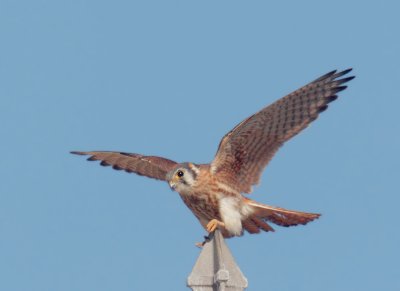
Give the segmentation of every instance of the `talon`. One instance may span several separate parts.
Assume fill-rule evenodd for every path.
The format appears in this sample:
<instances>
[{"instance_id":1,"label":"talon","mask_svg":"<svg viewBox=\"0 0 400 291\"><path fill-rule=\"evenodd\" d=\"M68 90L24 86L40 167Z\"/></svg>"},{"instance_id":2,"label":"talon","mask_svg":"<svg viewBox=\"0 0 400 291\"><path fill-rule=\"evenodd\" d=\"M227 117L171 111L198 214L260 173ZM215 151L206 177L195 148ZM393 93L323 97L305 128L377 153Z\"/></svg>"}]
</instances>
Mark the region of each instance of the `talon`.
<instances>
[{"instance_id":1,"label":"talon","mask_svg":"<svg viewBox=\"0 0 400 291\"><path fill-rule=\"evenodd\" d=\"M195 246L199 248L203 248L203 247L205 243L206 242L199 242L195 243Z\"/></svg>"},{"instance_id":2,"label":"talon","mask_svg":"<svg viewBox=\"0 0 400 291\"><path fill-rule=\"evenodd\" d=\"M224 223L216 219L213 219L209 221L210 222L206 225L206 229L209 233L208 235L204 236L204 241L200 243L200 242L195 243L196 246L200 248L202 248L206 243L211 241L214 235L214 231L218 228L216 227L224 227L225 225Z\"/></svg>"},{"instance_id":3,"label":"talon","mask_svg":"<svg viewBox=\"0 0 400 291\"><path fill-rule=\"evenodd\" d=\"M207 231L210 233L216 230L217 227L224 227L224 223L216 219L211 219L213 220L210 220L206 227Z\"/></svg>"},{"instance_id":4,"label":"talon","mask_svg":"<svg viewBox=\"0 0 400 291\"><path fill-rule=\"evenodd\" d=\"M204 241L202 242L198 242L194 244L199 248L202 248L205 244L211 241L214 235L214 233L210 233L209 235L204 236Z\"/></svg>"}]
</instances>

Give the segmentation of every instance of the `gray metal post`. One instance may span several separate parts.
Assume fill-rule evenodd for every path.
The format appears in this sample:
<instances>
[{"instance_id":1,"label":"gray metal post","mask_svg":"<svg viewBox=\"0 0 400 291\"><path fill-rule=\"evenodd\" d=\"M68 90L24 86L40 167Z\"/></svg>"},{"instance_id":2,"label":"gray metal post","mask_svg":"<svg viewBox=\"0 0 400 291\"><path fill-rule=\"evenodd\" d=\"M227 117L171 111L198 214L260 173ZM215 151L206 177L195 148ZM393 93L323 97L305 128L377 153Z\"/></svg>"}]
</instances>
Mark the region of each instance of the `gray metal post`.
<instances>
[{"instance_id":1,"label":"gray metal post","mask_svg":"<svg viewBox=\"0 0 400 291\"><path fill-rule=\"evenodd\" d=\"M187 286L189 287L194 291L243 291L248 285L247 280L235 262L233 257L225 242L223 237L217 229L211 241L205 244L199 256L187 281Z\"/></svg>"}]
</instances>

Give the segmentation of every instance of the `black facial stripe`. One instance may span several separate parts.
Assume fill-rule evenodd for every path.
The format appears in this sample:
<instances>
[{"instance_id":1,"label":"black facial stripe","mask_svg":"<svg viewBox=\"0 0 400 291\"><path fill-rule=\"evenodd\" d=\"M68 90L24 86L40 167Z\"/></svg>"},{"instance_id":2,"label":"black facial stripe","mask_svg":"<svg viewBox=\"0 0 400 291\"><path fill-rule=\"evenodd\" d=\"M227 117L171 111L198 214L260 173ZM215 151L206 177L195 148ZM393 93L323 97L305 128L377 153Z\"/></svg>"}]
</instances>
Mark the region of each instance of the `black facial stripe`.
<instances>
[{"instance_id":1,"label":"black facial stripe","mask_svg":"<svg viewBox=\"0 0 400 291\"><path fill-rule=\"evenodd\" d=\"M179 182L184 185L190 186L190 184L188 182L188 180L193 180L194 182L197 178L197 173L193 170L191 168L189 163L182 163L178 169L174 172L174 176L175 175L179 177ZM183 171L183 175L179 175L179 172ZM189 176L189 175L191 175L190 179Z\"/></svg>"},{"instance_id":2,"label":"black facial stripe","mask_svg":"<svg viewBox=\"0 0 400 291\"><path fill-rule=\"evenodd\" d=\"M185 163L183 164L185 169L191 174L194 180L198 179L197 178L197 173L191 169L190 165L188 164L190 163Z\"/></svg>"},{"instance_id":3,"label":"black facial stripe","mask_svg":"<svg viewBox=\"0 0 400 291\"><path fill-rule=\"evenodd\" d=\"M191 173L194 181L195 180L197 179L197 173L191 169L189 167L189 170Z\"/></svg>"}]
</instances>

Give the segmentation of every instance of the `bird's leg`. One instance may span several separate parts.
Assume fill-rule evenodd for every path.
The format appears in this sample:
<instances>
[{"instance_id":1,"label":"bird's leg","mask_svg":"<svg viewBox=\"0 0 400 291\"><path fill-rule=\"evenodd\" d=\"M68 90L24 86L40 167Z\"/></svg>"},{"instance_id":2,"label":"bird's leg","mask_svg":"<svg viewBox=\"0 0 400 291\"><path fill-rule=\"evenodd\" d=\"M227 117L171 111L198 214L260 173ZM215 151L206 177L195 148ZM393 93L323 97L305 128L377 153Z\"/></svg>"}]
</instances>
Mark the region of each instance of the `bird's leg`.
<instances>
[{"instance_id":1,"label":"bird's leg","mask_svg":"<svg viewBox=\"0 0 400 291\"><path fill-rule=\"evenodd\" d=\"M214 232L210 233L208 234L210 235L204 236L204 240L203 242L199 242L195 243L196 246L200 248L201 248L208 242L212 240L214 236Z\"/></svg>"},{"instance_id":2,"label":"bird's leg","mask_svg":"<svg viewBox=\"0 0 400 291\"><path fill-rule=\"evenodd\" d=\"M206 226L206 230L210 233L206 236L204 236L204 241L202 242L195 243L196 246L200 248L202 248L207 242L211 241L214 236L214 233L218 226L219 227L225 227L225 224L222 222L216 219L211 219Z\"/></svg>"},{"instance_id":3,"label":"bird's leg","mask_svg":"<svg viewBox=\"0 0 400 291\"><path fill-rule=\"evenodd\" d=\"M207 231L210 233L214 232L217 228L218 227L225 227L225 224L222 222L216 219L211 219L213 220L210 220L206 227Z\"/></svg>"}]
</instances>

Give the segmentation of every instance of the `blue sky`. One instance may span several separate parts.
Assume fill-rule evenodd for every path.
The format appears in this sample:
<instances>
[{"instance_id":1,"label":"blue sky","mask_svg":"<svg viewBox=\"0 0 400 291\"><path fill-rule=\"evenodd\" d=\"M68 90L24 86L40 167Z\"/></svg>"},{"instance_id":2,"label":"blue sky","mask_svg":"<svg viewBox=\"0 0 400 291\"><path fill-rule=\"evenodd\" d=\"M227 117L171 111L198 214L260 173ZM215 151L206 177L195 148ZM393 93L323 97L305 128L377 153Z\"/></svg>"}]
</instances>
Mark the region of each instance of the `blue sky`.
<instances>
[{"instance_id":1,"label":"blue sky","mask_svg":"<svg viewBox=\"0 0 400 291\"><path fill-rule=\"evenodd\" d=\"M353 67L357 77L332 105L312 126L284 146L263 174L262 182L250 197L258 201L291 209L323 213L321 219L308 225L289 229L276 227L276 232L231 239L228 244L249 282L249 290L400 290L398 206L399 202L400 97L397 88L400 78L399 4L395 1L339 1L322 3L318 1L274 1L115 1L4 1L0 1L0 124L2 163L0 170L0 291L185 290L186 279L200 251L193 245L205 234L196 219L165 183L107 169L67 153L71 150L115 150L164 156L177 161L210 162L221 137L245 117L330 70Z\"/></svg>"}]
</instances>

